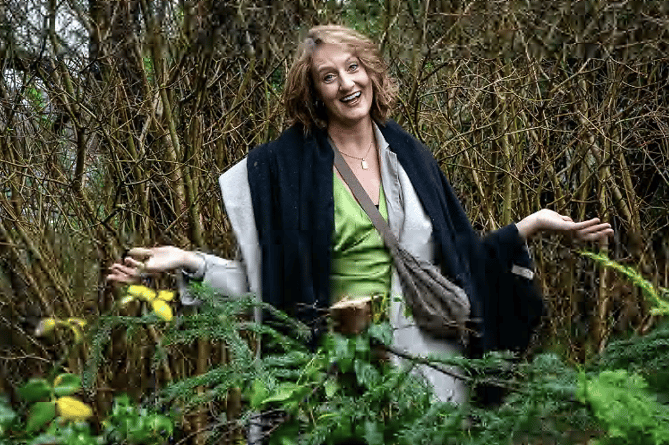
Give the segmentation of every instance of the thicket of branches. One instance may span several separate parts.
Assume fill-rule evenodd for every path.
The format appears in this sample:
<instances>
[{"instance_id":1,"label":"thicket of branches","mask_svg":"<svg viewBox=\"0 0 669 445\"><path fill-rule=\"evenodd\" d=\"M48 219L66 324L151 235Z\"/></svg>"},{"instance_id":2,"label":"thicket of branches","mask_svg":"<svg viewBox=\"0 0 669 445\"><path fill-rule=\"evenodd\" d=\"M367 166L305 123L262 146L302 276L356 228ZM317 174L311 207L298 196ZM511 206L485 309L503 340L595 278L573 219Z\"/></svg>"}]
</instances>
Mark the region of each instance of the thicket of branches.
<instances>
[{"instance_id":1,"label":"thicket of branches","mask_svg":"<svg viewBox=\"0 0 669 445\"><path fill-rule=\"evenodd\" d=\"M88 316L108 307L115 294L104 281L105 269L130 246L168 243L232 256L234 244L221 204L216 178L258 144L274 138L287 126L279 97L298 38L312 25L336 22L353 26L380 42L401 92L393 117L433 149L478 230L492 230L546 206L580 219L598 215L615 226L616 238L602 248L623 264L640 264L643 272L661 286L668 287L669 130L667 44L669 40L669 4L665 1L575 1L391 0L379 1L255 0L215 1L87 0L10 0L0 4L0 328L3 362L0 368L0 390L9 390L29 372L42 373L67 345L67 337L50 344L34 338L33 329L40 317ZM550 314L541 337L543 344L563 348L571 359L583 359L602 348L614 333L647 330L654 322L636 291L577 255L571 241L547 238L532 246ZM144 389L206 368L208 361L225 360L225 350L201 341L196 351L167 358L158 369L150 369L152 346L161 334L151 329L137 333L133 341L117 334L107 355L110 360L98 376L99 402L107 389ZM75 373L88 354L84 349L67 364Z\"/></svg>"}]
</instances>

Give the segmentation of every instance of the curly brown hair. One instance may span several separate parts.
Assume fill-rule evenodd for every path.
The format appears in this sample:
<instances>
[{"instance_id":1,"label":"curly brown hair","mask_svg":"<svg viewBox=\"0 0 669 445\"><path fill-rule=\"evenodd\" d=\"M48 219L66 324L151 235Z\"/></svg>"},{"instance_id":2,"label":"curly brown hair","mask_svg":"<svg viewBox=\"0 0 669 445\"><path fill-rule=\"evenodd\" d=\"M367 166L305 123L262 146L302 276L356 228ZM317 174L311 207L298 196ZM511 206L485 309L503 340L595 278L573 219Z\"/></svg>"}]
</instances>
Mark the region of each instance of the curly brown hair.
<instances>
[{"instance_id":1,"label":"curly brown hair","mask_svg":"<svg viewBox=\"0 0 669 445\"><path fill-rule=\"evenodd\" d=\"M283 99L287 115L291 123L302 123L307 133L315 127L323 129L327 127L327 114L324 106L317 106L316 101L317 97L311 71L312 65L312 57L315 50L320 44L338 44L346 46L358 59L367 72L372 82L373 100L370 112L373 119L381 125L385 122L395 100L397 89L394 81L388 74L388 68L380 53L378 46L365 36L347 27L335 25L316 26L309 30L304 40L298 47L296 58L288 73L284 90Z\"/></svg>"}]
</instances>

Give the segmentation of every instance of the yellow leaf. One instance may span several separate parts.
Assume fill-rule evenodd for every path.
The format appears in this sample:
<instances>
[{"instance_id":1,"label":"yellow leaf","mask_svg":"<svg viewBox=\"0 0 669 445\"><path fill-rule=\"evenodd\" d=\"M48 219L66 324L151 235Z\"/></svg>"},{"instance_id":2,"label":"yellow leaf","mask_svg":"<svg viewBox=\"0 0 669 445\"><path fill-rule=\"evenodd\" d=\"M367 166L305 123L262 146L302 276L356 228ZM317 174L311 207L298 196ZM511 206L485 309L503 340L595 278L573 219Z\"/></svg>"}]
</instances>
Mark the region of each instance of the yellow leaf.
<instances>
[{"instance_id":1,"label":"yellow leaf","mask_svg":"<svg viewBox=\"0 0 669 445\"><path fill-rule=\"evenodd\" d=\"M80 318L76 317L72 317L67 319L67 322L73 326L77 326L81 329L85 328L86 322L86 321Z\"/></svg>"},{"instance_id":2,"label":"yellow leaf","mask_svg":"<svg viewBox=\"0 0 669 445\"><path fill-rule=\"evenodd\" d=\"M155 299L156 295L156 292L146 287L144 287L142 295L143 298L148 301Z\"/></svg>"},{"instance_id":3,"label":"yellow leaf","mask_svg":"<svg viewBox=\"0 0 669 445\"><path fill-rule=\"evenodd\" d=\"M175 296L175 292L166 290L162 290L158 292L157 298L158 298L165 301L171 301L173 300Z\"/></svg>"},{"instance_id":4,"label":"yellow leaf","mask_svg":"<svg viewBox=\"0 0 669 445\"><path fill-rule=\"evenodd\" d=\"M83 334L82 332L77 326L73 325L69 325L74 335L74 339L75 343L81 343L83 340Z\"/></svg>"},{"instance_id":5,"label":"yellow leaf","mask_svg":"<svg viewBox=\"0 0 669 445\"><path fill-rule=\"evenodd\" d=\"M121 307L125 306L132 301L136 300L134 299L136 298L130 295L126 295L120 302Z\"/></svg>"},{"instance_id":6,"label":"yellow leaf","mask_svg":"<svg viewBox=\"0 0 669 445\"><path fill-rule=\"evenodd\" d=\"M161 318L166 321L171 321L173 317L172 311L169 305L165 302L161 300L155 300L151 301L152 306L155 313Z\"/></svg>"},{"instance_id":7,"label":"yellow leaf","mask_svg":"<svg viewBox=\"0 0 669 445\"><path fill-rule=\"evenodd\" d=\"M37 327L35 331L35 336L41 336L53 331L57 323L57 320L53 318L46 318L41 320Z\"/></svg>"},{"instance_id":8,"label":"yellow leaf","mask_svg":"<svg viewBox=\"0 0 669 445\"><path fill-rule=\"evenodd\" d=\"M74 336L75 343L79 343L83 341L83 329L86 325L86 321L80 318L75 317L67 318L67 323L73 332Z\"/></svg>"},{"instance_id":9,"label":"yellow leaf","mask_svg":"<svg viewBox=\"0 0 669 445\"><path fill-rule=\"evenodd\" d=\"M149 301L155 298L156 294L154 291L145 286L139 285L132 285L127 288L127 293L137 298L143 299Z\"/></svg>"},{"instance_id":10,"label":"yellow leaf","mask_svg":"<svg viewBox=\"0 0 669 445\"><path fill-rule=\"evenodd\" d=\"M66 397L61 397L56 400L56 406L60 417L67 420L71 420L75 421L84 420L92 415L92 410L88 405L73 397L65 396Z\"/></svg>"}]
</instances>

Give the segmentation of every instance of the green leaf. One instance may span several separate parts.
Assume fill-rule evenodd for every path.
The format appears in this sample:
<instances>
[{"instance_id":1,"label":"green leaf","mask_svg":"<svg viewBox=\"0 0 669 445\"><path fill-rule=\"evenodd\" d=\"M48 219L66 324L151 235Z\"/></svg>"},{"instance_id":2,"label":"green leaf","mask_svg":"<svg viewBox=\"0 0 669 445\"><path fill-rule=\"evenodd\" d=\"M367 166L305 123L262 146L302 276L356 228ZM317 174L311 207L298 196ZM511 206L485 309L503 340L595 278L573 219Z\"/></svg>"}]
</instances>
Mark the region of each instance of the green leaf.
<instances>
[{"instance_id":1,"label":"green leaf","mask_svg":"<svg viewBox=\"0 0 669 445\"><path fill-rule=\"evenodd\" d=\"M46 444L59 443L59 438L53 434L49 432L39 435L27 444L30 445L42 445ZM5 445L5 442L0 442L0 444Z\"/></svg>"},{"instance_id":2,"label":"green leaf","mask_svg":"<svg viewBox=\"0 0 669 445\"><path fill-rule=\"evenodd\" d=\"M253 384L251 397L250 401L252 409L258 409L262 407L263 403L268 396L269 392L263 381L259 379L256 379Z\"/></svg>"},{"instance_id":3,"label":"green leaf","mask_svg":"<svg viewBox=\"0 0 669 445\"><path fill-rule=\"evenodd\" d=\"M269 443L271 445L298 445L297 439L299 432L299 427L298 423L294 422L288 422L283 424L271 435Z\"/></svg>"},{"instance_id":4,"label":"green leaf","mask_svg":"<svg viewBox=\"0 0 669 445\"><path fill-rule=\"evenodd\" d=\"M16 418L16 414L9 405L5 397L0 397L0 438L2 438L5 432Z\"/></svg>"},{"instance_id":5,"label":"green leaf","mask_svg":"<svg viewBox=\"0 0 669 445\"><path fill-rule=\"evenodd\" d=\"M356 352L358 356L367 357L370 351L370 346L369 337L366 335L358 335L354 338L356 339L355 344Z\"/></svg>"},{"instance_id":6,"label":"green leaf","mask_svg":"<svg viewBox=\"0 0 669 445\"><path fill-rule=\"evenodd\" d=\"M333 336L334 344L334 349L332 359L332 361L337 363L340 371L345 373L350 371L352 367L354 356L355 358L355 344L352 344L354 340L350 340L342 335L336 334Z\"/></svg>"},{"instance_id":7,"label":"green leaf","mask_svg":"<svg viewBox=\"0 0 669 445\"><path fill-rule=\"evenodd\" d=\"M152 432L156 435L163 437L167 437L172 435L173 431L173 426L172 422L168 417L161 415L157 414L153 414L146 418L146 423Z\"/></svg>"},{"instance_id":8,"label":"green leaf","mask_svg":"<svg viewBox=\"0 0 669 445\"><path fill-rule=\"evenodd\" d=\"M341 416L338 421L334 430L331 435L332 443L344 443L352 438L352 426L350 416Z\"/></svg>"},{"instance_id":9,"label":"green leaf","mask_svg":"<svg viewBox=\"0 0 669 445\"><path fill-rule=\"evenodd\" d=\"M50 398L51 394L51 387L47 381L43 379L32 379L21 387L18 391L21 397L25 400L29 402L34 402L49 398Z\"/></svg>"},{"instance_id":10,"label":"green leaf","mask_svg":"<svg viewBox=\"0 0 669 445\"><path fill-rule=\"evenodd\" d=\"M371 325L368 331L369 336L374 339L385 345L391 345L393 338L393 331L392 326L388 323L384 323L380 324L375 324Z\"/></svg>"},{"instance_id":11,"label":"green leaf","mask_svg":"<svg viewBox=\"0 0 669 445\"><path fill-rule=\"evenodd\" d=\"M60 397L72 395L78 391L81 387L81 378L75 374L60 374L54 381L54 389L56 396Z\"/></svg>"},{"instance_id":12,"label":"green leaf","mask_svg":"<svg viewBox=\"0 0 669 445\"><path fill-rule=\"evenodd\" d=\"M576 392L576 397L578 401L584 404L587 404L588 382L586 375L584 370L581 370L579 374L579 385Z\"/></svg>"},{"instance_id":13,"label":"green leaf","mask_svg":"<svg viewBox=\"0 0 669 445\"><path fill-rule=\"evenodd\" d=\"M294 383L284 383L278 386L276 390L273 394L262 401L261 404L265 404L275 402L283 402L288 400L294 396L296 392L300 389L300 386Z\"/></svg>"},{"instance_id":14,"label":"green leaf","mask_svg":"<svg viewBox=\"0 0 669 445\"><path fill-rule=\"evenodd\" d=\"M53 419L56 415L56 408L54 402L37 402L33 407L28 418L26 428L28 432L32 432L38 430Z\"/></svg>"},{"instance_id":15,"label":"green leaf","mask_svg":"<svg viewBox=\"0 0 669 445\"><path fill-rule=\"evenodd\" d=\"M340 388L340 386L335 380L331 379L330 379L325 382L324 387L325 392L328 399L331 399L336 393Z\"/></svg>"},{"instance_id":16,"label":"green leaf","mask_svg":"<svg viewBox=\"0 0 669 445\"><path fill-rule=\"evenodd\" d=\"M380 375L378 371L373 365L366 361L357 359L354 364L356 376L358 383L370 389L375 387L380 378Z\"/></svg>"},{"instance_id":17,"label":"green leaf","mask_svg":"<svg viewBox=\"0 0 669 445\"><path fill-rule=\"evenodd\" d=\"M369 420L365 422L364 429L365 429L364 436L365 441L369 445L384 445L384 438L382 432L380 431L379 424L375 422Z\"/></svg>"}]
</instances>

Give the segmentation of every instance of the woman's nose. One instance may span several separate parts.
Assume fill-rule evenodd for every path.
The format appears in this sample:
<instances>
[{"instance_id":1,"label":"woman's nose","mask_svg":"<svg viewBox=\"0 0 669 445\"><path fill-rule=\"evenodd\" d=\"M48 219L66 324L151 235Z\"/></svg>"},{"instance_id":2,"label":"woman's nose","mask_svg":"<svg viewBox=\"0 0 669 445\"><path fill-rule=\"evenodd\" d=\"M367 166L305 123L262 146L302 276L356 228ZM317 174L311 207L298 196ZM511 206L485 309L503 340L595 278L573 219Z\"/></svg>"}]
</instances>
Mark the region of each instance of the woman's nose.
<instances>
[{"instance_id":1,"label":"woman's nose","mask_svg":"<svg viewBox=\"0 0 669 445\"><path fill-rule=\"evenodd\" d=\"M347 74L343 74L345 75L341 75L340 80L341 78L340 85L340 89L343 90L347 90L353 87L354 83L353 77Z\"/></svg>"}]
</instances>

